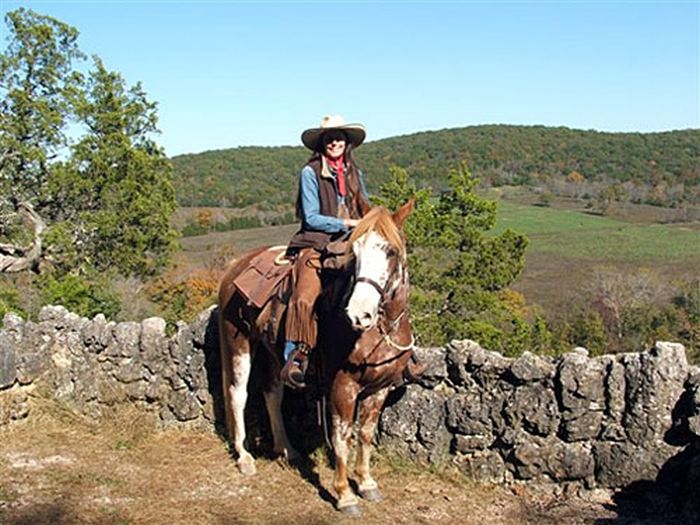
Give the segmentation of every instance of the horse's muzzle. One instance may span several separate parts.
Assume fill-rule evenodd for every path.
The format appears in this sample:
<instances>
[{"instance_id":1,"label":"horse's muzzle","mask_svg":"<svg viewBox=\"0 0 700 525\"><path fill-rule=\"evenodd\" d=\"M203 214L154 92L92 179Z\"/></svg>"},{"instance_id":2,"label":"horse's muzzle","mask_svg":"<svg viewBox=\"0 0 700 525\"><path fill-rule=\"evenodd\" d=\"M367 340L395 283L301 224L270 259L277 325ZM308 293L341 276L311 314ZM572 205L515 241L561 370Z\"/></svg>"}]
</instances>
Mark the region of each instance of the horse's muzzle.
<instances>
[{"instance_id":1,"label":"horse's muzzle","mask_svg":"<svg viewBox=\"0 0 700 525\"><path fill-rule=\"evenodd\" d=\"M355 330L367 330L376 324L378 315L379 303L382 295L372 286L361 286L354 289L347 304L346 313L352 325Z\"/></svg>"},{"instance_id":2,"label":"horse's muzzle","mask_svg":"<svg viewBox=\"0 0 700 525\"><path fill-rule=\"evenodd\" d=\"M364 331L370 328L375 324L377 317L368 312L364 312L359 314L351 315L348 311L348 316L350 319L353 328L356 330Z\"/></svg>"}]
</instances>

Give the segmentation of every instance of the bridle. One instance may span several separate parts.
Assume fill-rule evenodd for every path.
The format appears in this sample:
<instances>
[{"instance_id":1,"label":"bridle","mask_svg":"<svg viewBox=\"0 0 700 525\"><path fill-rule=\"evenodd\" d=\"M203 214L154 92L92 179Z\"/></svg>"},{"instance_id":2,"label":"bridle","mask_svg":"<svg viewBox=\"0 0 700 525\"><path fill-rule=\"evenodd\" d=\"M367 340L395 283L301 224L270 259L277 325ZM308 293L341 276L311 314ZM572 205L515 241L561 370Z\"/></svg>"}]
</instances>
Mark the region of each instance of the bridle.
<instances>
[{"instance_id":1,"label":"bridle","mask_svg":"<svg viewBox=\"0 0 700 525\"><path fill-rule=\"evenodd\" d=\"M362 282L366 283L370 285L379 293L380 297L380 304L382 300L383 301L388 285L390 281L387 279L387 285L383 287L376 281L368 277L361 276L356 278L355 281L356 284Z\"/></svg>"},{"instance_id":2,"label":"bridle","mask_svg":"<svg viewBox=\"0 0 700 525\"><path fill-rule=\"evenodd\" d=\"M392 358L396 358L405 352L415 349L415 338L411 330L411 339L408 345L402 345L394 341L391 336L397 329L402 318L408 313L408 309L404 308L396 318L388 322L388 329L381 323L377 322L377 329L383 337L380 341L370 353L368 357L376 350L381 342L385 342L394 349L399 350L399 354ZM368 277L361 276L355 279L355 284L363 282L373 287L379 294L380 300L378 309L381 315L386 312L384 307L386 302L387 293L394 281L390 277L383 287L376 281ZM407 274L404 269L405 267L400 261L396 268L401 271L400 283L394 287L394 291L400 286L406 283L406 278Z\"/></svg>"}]
</instances>

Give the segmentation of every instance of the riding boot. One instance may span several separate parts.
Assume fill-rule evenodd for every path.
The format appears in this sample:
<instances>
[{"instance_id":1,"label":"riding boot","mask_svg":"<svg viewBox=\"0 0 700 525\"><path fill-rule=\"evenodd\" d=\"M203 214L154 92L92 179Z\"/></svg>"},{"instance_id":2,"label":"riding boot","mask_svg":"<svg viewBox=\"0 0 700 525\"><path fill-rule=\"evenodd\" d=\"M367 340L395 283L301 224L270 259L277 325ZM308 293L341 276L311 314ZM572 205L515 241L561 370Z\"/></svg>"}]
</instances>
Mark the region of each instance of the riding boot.
<instances>
[{"instance_id":1,"label":"riding boot","mask_svg":"<svg viewBox=\"0 0 700 525\"><path fill-rule=\"evenodd\" d=\"M428 363L419 361L415 354L412 353L410 360L405 368L403 372L404 383L408 383L415 382L419 379L428 367Z\"/></svg>"},{"instance_id":2,"label":"riding boot","mask_svg":"<svg viewBox=\"0 0 700 525\"><path fill-rule=\"evenodd\" d=\"M283 383L292 388L297 389L303 389L306 385L304 381L306 371L308 367L308 357L310 349L305 343L299 343L296 349L292 351L280 373L280 378Z\"/></svg>"}]
</instances>

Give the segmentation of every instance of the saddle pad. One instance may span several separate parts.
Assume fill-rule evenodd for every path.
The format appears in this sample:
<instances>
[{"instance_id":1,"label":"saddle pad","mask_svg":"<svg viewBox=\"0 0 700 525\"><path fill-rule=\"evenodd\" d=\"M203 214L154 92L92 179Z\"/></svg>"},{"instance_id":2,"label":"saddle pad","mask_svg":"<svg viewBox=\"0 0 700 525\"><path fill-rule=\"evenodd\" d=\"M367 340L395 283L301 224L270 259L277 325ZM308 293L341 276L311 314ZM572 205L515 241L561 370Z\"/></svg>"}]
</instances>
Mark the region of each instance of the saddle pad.
<instances>
[{"instance_id":1,"label":"saddle pad","mask_svg":"<svg viewBox=\"0 0 700 525\"><path fill-rule=\"evenodd\" d=\"M234 279L233 283L241 294L252 304L259 308L264 306L274 294L279 284L292 270L294 264L280 264L275 261L285 249L283 248L272 248L263 252L251 260L249 266Z\"/></svg>"}]
</instances>

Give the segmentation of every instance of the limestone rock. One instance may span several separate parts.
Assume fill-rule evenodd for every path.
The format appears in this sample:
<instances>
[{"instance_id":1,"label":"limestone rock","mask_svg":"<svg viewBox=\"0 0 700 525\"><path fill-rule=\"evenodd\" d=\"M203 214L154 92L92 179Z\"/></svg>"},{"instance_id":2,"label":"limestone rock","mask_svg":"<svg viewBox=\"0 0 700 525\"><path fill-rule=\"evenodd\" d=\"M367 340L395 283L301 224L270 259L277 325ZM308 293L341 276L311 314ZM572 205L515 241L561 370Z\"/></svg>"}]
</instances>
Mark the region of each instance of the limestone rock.
<instances>
[{"instance_id":1,"label":"limestone rock","mask_svg":"<svg viewBox=\"0 0 700 525\"><path fill-rule=\"evenodd\" d=\"M656 478L657 473L666 461L677 449L663 443L655 443L651 449L644 448L630 442L618 443L598 442L593 445L593 450L596 462L596 480L600 486L611 488L627 486L634 482L643 480L652 481Z\"/></svg>"},{"instance_id":2,"label":"limestone rock","mask_svg":"<svg viewBox=\"0 0 700 525\"><path fill-rule=\"evenodd\" d=\"M456 457L455 462L459 469L470 478L474 480L491 483L503 483L506 469L505 468L505 462L499 453L494 450L484 450L464 455L460 454Z\"/></svg>"},{"instance_id":3,"label":"limestone rock","mask_svg":"<svg viewBox=\"0 0 700 525\"><path fill-rule=\"evenodd\" d=\"M387 406L383 412L379 422L380 442L404 452L412 454L420 459L435 463L443 461L449 452L450 434L445 426L445 399L441 393L431 390L424 389L416 385L411 385L406 388L403 396L396 402Z\"/></svg>"},{"instance_id":4,"label":"limestone rock","mask_svg":"<svg viewBox=\"0 0 700 525\"><path fill-rule=\"evenodd\" d=\"M556 432L560 419L557 403L553 390L539 383L522 385L516 389L512 396L508 398L505 404L506 423L510 426L523 429L532 434L545 436Z\"/></svg>"},{"instance_id":5,"label":"limestone rock","mask_svg":"<svg viewBox=\"0 0 700 525\"><path fill-rule=\"evenodd\" d=\"M529 352L525 352L510 365L510 370L514 378L520 383L525 383L535 381L539 381L553 378L556 370L555 365L549 360L533 354Z\"/></svg>"},{"instance_id":6,"label":"limestone rock","mask_svg":"<svg viewBox=\"0 0 700 525\"><path fill-rule=\"evenodd\" d=\"M626 436L622 423L622 419L625 411L625 392L626 388L625 375L625 369L622 363L613 356L603 356L601 360L605 368L605 405L603 427L601 435L602 439L606 440L619 441L624 440Z\"/></svg>"},{"instance_id":7,"label":"limestone rock","mask_svg":"<svg viewBox=\"0 0 700 525\"><path fill-rule=\"evenodd\" d=\"M496 352L485 350L474 341L464 340L460 341L452 341L447 347L447 361L450 378L456 385L468 387L475 383L482 387L491 387L496 385L510 365L511 360Z\"/></svg>"},{"instance_id":8,"label":"limestone rock","mask_svg":"<svg viewBox=\"0 0 700 525\"><path fill-rule=\"evenodd\" d=\"M604 388L605 366L603 361L596 359L590 359L580 352L573 352L564 355L559 364L557 375L557 385L562 407L562 420L560 433L563 438L570 442L596 438L601 430L603 412L605 405Z\"/></svg>"},{"instance_id":9,"label":"limestone rock","mask_svg":"<svg viewBox=\"0 0 700 525\"><path fill-rule=\"evenodd\" d=\"M192 335L193 343L200 348L204 348L211 345L218 346L218 307L213 305L198 315L196 319L189 325Z\"/></svg>"},{"instance_id":10,"label":"limestone rock","mask_svg":"<svg viewBox=\"0 0 700 525\"><path fill-rule=\"evenodd\" d=\"M652 442L663 441L664 433L672 427L672 411L683 390L688 373L688 366L683 345L659 342L652 351L639 354L629 354L624 356L626 384L627 382L626 403L627 408L623 420L629 439L635 444L641 446Z\"/></svg>"},{"instance_id":11,"label":"limestone rock","mask_svg":"<svg viewBox=\"0 0 700 525\"><path fill-rule=\"evenodd\" d=\"M170 399L168 405L172 412L179 421L188 421L194 419L200 415L201 409L198 403L197 403L195 395L188 391L175 391L170 395Z\"/></svg>"},{"instance_id":12,"label":"limestone rock","mask_svg":"<svg viewBox=\"0 0 700 525\"><path fill-rule=\"evenodd\" d=\"M47 344L48 338L40 333L39 327L30 320L24 323L21 333L21 338L17 343L17 376L18 382L22 385L28 385L49 369L50 365L49 344Z\"/></svg>"},{"instance_id":13,"label":"limestone rock","mask_svg":"<svg viewBox=\"0 0 700 525\"><path fill-rule=\"evenodd\" d=\"M14 421L26 418L29 414L29 402L27 392L19 388L15 388L0 393L0 427Z\"/></svg>"},{"instance_id":14,"label":"limestone rock","mask_svg":"<svg viewBox=\"0 0 700 525\"><path fill-rule=\"evenodd\" d=\"M493 426L490 415L490 411L491 407L483 403L481 393L477 391L472 391L464 393L458 393L449 397L447 401L447 427L454 432L467 435L491 435Z\"/></svg>"},{"instance_id":15,"label":"limestone rock","mask_svg":"<svg viewBox=\"0 0 700 525\"><path fill-rule=\"evenodd\" d=\"M122 358L117 361L117 367L113 373L114 377L121 383L132 383L144 379L144 367L137 355L132 357Z\"/></svg>"},{"instance_id":16,"label":"limestone rock","mask_svg":"<svg viewBox=\"0 0 700 525\"><path fill-rule=\"evenodd\" d=\"M553 436L545 438L532 438L522 435L517 441L512 453L514 474L520 479L532 479L538 481L546 481L587 480L592 484L594 477L595 467L590 445L581 443L566 443Z\"/></svg>"},{"instance_id":17,"label":"limestone rock","mask_svg":"<svg viewBox=\"0 0 700 525\"><path fill-rule=\"evenodd\" d=\"M113 332L114 336L108 347L106 348L105 353L110 356L117 357L129 357L135 355L139 350L141 331L141 324L134 322L125 322L116 324Z\"/></svg>"},{"instance_id":18,"label":"limestone rock","mask_svg":"<svg viewBox=\"0 0 700 525\"><path fill-rule=\"evenodd\" d=\"M161 371L164 360L170 358L167 354L168 346L168 340L166 334L166 321L157 317L151 317L142 321L141 326L141 331L140 348L143 355L144 363L152 372Z\"/></svg>"},{"instance_id":19,"label":"limestone rock","mask_svg":"<svg viewBox=\"0 0 700 525\"><path fill-rule=\"evenodd\" d=\"M99 353L105 349L108 343L108 338L105 333L111 326L109 326L104 315L102 314L97 314L91 322L85 324L82 328L81 333L83 342L89 350L94 353Z\"/></svg>"},{"instance_id":20,"label":"limestone rock","mask_svg":"<svg viewBox=\"0 0 700 525\"><path fill-rule=\"evenodd\" d=\"M13 385L17 377L17 363L15 347L15 338L10 330L2 330L0 333L0 390L7 388Z\"/></svg>"},{"instance_id":21,"label":"limestone rock","mask_svg":"<svg viewBox=\"0 0 700 525\"><path fill-rule=\"evenodd\" d=\"M419 384L428 388L432 388L447 379L448 375L446 357L447 354L445 348L435 347L429 348L415 348L414 352L417 358L422 362L426 363L427 367L426 371L419 379Z\"/></svg>"},{"instance_id":22,"label":"limestone rock","mask_svg":"<svg viewBox=\"0 0 700 525\"><path fill-rule=\"evenodd\" d=\"M493 439L491 436L479 435L467 435L455 434L453 441L452 448L455 452L464 453L470 453L488 448L493 443Z\"/></svg>"}]
</instances>

